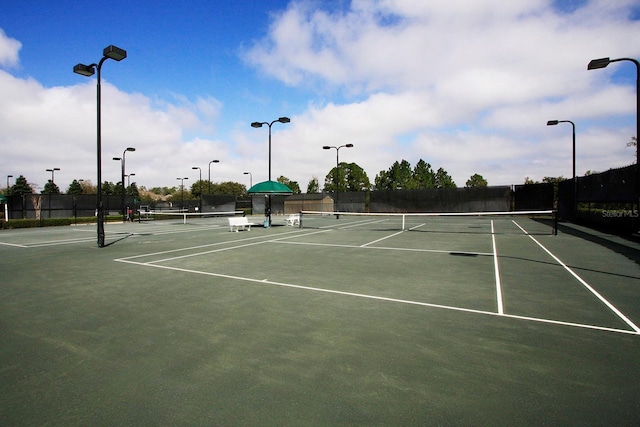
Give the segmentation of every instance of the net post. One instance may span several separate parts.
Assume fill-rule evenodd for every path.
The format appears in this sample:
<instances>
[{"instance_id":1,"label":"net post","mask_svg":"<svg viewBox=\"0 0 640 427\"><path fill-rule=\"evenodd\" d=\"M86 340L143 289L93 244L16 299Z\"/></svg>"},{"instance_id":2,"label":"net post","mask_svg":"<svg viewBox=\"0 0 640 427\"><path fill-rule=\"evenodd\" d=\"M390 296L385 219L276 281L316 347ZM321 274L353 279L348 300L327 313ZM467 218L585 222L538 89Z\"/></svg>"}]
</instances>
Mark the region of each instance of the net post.
<instances>
[{"instance_id":1,"label":"net post","mask_svg":"<svg viewBox=\"0 0 640 427\"><path fill-rule=\"evenodd\" d=\"M552 212L553 224L553 235L556 236L558 232L558 211L554 209Z\"/></svg>"},{"instance_id":2,"label":"net post","mask_svg":"<svg viewBox=\"0 0 640 427\"><path fill-rule=\"evenodd\" d=\"M406 215L404 214L402 214L402 227L401 231L405 231L405 221Z\"/></svg>"},{"instance_id":3,"label":"net post","mask_svg":"<svg viewBox=\"0 0 640 427\"><path fill-rule=\"evenodd\" d=\"M301 211L299 211L299 228L302 228L303 214L303 212Z\"/></svg>"}]
</instances>

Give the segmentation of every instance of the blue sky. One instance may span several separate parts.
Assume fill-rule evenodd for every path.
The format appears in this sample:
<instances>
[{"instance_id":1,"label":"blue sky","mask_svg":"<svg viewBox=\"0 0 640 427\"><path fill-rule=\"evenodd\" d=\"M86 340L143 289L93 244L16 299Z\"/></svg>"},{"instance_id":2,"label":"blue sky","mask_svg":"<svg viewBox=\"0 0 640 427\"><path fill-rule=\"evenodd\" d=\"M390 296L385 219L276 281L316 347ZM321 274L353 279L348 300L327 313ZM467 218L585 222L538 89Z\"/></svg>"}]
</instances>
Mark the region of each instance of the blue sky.
<instances>
[{"instance_id":1,"label":"blue sky","mask_svg":"<svg viewBox=\"0 0 640 427\"><path fill-rule=\"evenodd\" d=\"M136 174L134 181L147 187L176 185L177 176L198 177L192 166L200 166L206 179L209 160L220 159L212 168L212 180L250 183L244 172L251 171L254 183L268 178L267 130L250 128L252 121L271 121L285 115L292 123L273 125L272 179L282 175L298 182L303 190L313 176L322 182L335 163L335 152L322 151L321 146L354 143L354 148L340 151L341 160L360 164L373 182L376 174L404 158L414 165L420 158L449 172L460 187L474 173L482 174L492 185L520 184L526 179L571 175L571 126L546 127L547 119L573 120L577 129L577 171L602 170L632 164L636 152L625 145L636 132L636 70L631 62L616 63L603 70L586 71L590 59L609 56L640 58L640 5L634 0L522 0L517 2L448 0L208 1L5 1L0 9L0 172L3 177L23 175L40 189L51 176L44 169L59 167L55 181L64 190L73 179L95 180L95 80L72 73L74 64L98 62L105 46L112 44L127 50L129 56L121 62L107 61L103 67L103 180L119 182L119 164L110 159L131 145L137 152L127 154L127 172Z\"/></svg>"}]
</instances>

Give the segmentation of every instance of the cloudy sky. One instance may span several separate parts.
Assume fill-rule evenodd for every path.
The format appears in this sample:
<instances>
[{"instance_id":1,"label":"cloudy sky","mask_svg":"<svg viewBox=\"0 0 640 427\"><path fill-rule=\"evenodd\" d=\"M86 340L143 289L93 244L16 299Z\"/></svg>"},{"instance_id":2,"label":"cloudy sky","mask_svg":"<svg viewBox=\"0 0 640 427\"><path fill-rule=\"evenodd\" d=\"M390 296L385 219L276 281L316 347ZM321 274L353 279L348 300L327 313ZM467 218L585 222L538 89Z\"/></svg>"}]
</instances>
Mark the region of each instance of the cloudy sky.
<instances>
[{"instance_id":1,"label":"cloudy sky","mask_svg":"<svg viewBox=\"0 0 640 427\"><path fill-rule=\"evenodd\" d=\"M6 175L23 175L40 190L51 175L46 169L58 167L54 180L65 191L72 179L96 180L96 80L72 73L74 64L99 62L104 47L113 44L128 51L124 61L107 60L102 67L102 133L103 181L120 181L120 163L112 160L130 146L137 150L126 155L127 172L140 187L178 186L177 176L198 180L197 165L206 180L211 159L221 161L211 166L211 181L237 181L249 186L249 171L254 184L268 177L268 130L251 128L251 121L270 122L286 115L292 123L272 126L272 179L282 175L299 183L303 191L314 176L322 182L335 163L335 150L322 150L323 145L355 144L351 149L340 149L340 161L358 163L371 179L403 158L413 165L420 159L448 171L459 187L474 173L482 174L491 185L522 184L526 176L537 181L546 176L572 176L571 124L546 127L547 120L571 120L576 124L577 174L629 165L635 161L635 149L625 146L636 133L636 66L625 60L603 69L587 71L588 61L600 57L640 59L640 2L636 0L345 0L307 1L287 0L94 1L4 0L0 10L0 187L6 187Z\"/></svg>"}]
</instances>

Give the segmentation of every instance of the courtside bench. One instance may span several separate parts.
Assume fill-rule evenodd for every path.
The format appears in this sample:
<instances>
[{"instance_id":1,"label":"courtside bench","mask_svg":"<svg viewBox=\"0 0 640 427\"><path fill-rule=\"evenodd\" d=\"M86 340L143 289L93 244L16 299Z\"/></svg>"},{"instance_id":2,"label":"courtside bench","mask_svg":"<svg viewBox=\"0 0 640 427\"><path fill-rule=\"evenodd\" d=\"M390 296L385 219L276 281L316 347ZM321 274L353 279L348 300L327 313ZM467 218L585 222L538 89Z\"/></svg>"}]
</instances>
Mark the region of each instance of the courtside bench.
<instances>
[{"instance_id":1,"label":"courtside bench","mask_svg":"<svg viewBox=\"0 0 640 427\"><path fill-rule=\"evenodd\" d=\"M292 226L296 225L300 225L300 214L291 214L286 218L285 219L285 224L288 225Z\"/></svg>"},{"instance_id":2,"label":"courtside bench","mask_svg":"<svg viewBox=\"0 0 640 427\"><path fill-rule=\"evenodd\" d=\"M248 229L249 232L252 226L257 224L249 222L247 217L232 217L227 219L230 227L230 232L237 232L241 229L243 230Z\"/></svg>"}]
</instances>

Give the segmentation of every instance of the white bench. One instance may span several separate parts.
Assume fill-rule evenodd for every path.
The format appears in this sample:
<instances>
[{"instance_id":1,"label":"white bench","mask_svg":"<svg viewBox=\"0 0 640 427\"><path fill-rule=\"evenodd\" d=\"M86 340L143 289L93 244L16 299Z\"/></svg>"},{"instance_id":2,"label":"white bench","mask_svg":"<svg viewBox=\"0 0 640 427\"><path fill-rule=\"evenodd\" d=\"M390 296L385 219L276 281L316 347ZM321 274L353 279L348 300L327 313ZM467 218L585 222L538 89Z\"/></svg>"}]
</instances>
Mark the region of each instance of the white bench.
<instances>
[{"instance_id":1,"label":"white bench","mask_svg":"<svg viewBox=\"0 0 640 427\"><path fill-rule=\"evenodd\" d=\"M298 214L291 214L286 218L284 219L286 225L294 226L295 225L299 225L300 223L300 215Z\"/></svg>"},{"instance_id":2,"label":"white bench","mask_svg":"<svg viewBox=\"0 0 640 427\"><path fill-rule=\"evenodd\" d=\"M227 219L230 227L230 231L234 231L237 232L241 229L243 230L247 229L250 231L252 225L256 225L255 223L251 223L249 222L247 217L232 217Z\"/></svg>"}]
</instances>

